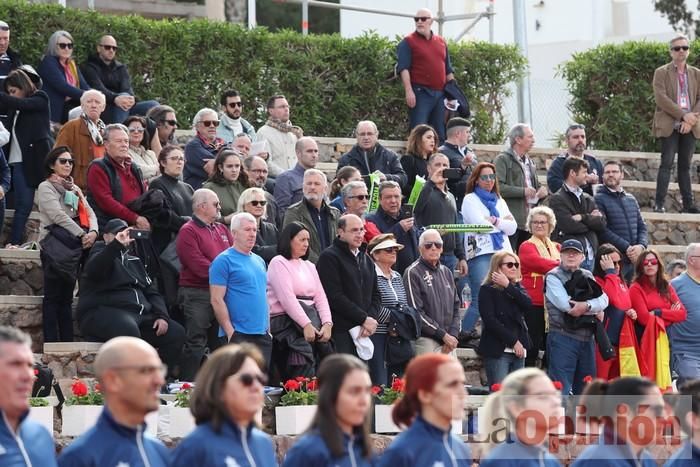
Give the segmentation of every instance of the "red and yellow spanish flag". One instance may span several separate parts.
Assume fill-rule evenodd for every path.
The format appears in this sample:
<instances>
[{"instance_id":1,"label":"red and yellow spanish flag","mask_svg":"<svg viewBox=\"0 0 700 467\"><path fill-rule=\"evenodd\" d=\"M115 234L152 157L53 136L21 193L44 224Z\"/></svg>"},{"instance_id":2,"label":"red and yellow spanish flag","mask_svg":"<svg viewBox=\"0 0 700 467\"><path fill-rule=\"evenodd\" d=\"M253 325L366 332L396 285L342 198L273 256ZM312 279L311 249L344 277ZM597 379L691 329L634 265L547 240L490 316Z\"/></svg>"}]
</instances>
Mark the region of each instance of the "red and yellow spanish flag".
<instances>
[{"instance_id":1,"label":"red and yellow spanish flag","mask_svg":"<svg viewBox=\"0 0 700 467\"><path fill-rule=\"evenodd\" d=\"M640 361L644 361L644 365L640 365L641 375L655 382L663 393L670 389L672 384L670 366L670 346L663 319L657 316L651 316L644 331L641 343L641 356Z\"/></svg>"},{"instance_id":2,"label":"red and yellow spanish flag","mask_svg":"<svg viewBox=\"0 0 700 467\"><path fill-rule=\"evenodd\" d=\"M620 376L640 376L643 374L644 361L640 358L641 354L637 339L633 320L625 315L620 333L618 352L620 371ZM644 372L647 371L645 367Z\"/></svg>"}]
</instances>

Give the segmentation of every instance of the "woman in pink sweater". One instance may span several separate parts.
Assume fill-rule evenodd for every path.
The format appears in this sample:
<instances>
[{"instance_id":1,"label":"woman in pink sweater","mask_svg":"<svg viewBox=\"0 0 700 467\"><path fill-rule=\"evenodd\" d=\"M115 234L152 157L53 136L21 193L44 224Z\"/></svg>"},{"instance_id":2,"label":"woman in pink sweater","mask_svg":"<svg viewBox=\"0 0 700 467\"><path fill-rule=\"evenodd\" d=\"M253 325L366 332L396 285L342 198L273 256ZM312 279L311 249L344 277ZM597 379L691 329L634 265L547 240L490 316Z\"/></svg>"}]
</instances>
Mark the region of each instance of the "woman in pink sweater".
<instances>
[{"instance_id":1,"label":"woman in pink sweater","mask_svg":"<svg viewBox=\"0 0 700 467\"><path fill-rule=\"evenodd\" d=\"M278 238L278 255L271 260L268 269L267 297L270 308L270 327L273 338L273 360L284 380L298 376L313 376L320 360L327 354L332 352L330 341L332 325L332 319L327 299L314 264L307 260L309 249L309 232L305 226L298 222L292 222L283 229Z\"/></svg>"}]
</instances>

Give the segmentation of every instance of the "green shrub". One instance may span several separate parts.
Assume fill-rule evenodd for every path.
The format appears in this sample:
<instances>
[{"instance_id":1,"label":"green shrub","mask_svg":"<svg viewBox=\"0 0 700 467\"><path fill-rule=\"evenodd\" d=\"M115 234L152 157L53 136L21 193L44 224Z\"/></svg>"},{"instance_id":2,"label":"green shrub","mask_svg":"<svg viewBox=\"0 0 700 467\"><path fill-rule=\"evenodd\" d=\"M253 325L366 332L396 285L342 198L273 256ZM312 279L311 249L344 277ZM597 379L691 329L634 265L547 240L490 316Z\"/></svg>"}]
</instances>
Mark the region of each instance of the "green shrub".
<instances>
[{"instance_id":1,"label":"green shrub","mask_svg":"<svg viewBox=\"0 0 700 467\"><path fill-rule=\"evenodd\" d=\"M337 35L311 35L306 37L291 31L272 33L262 27L249 31L237 25L205 20L149 20L141 17L104 15L94 12L62 8L54 4L30 4L16 0L3 1L3 17L12 27L11 46L20 51L26 63L38 65L50 33L63 28L74 36L76 48L74 54L81 63L94 51L98 38L105 33L114 34L120 46L118 58L129 66L134 89L139 99L155 99L173 106L178 112L178 118L185 125L200 108L207 106L218 108L219 93L234 86L246 99L245 114L257 128L265 122L265 102L269 96L279 92L286 94L292 107L292 120L311 135L350 136L358 120L370 118L376 122L384 138L402 139L406 137L408 117L402 87L397 80L389 80L396 60L395 53L397 41L370 34L354 39L344 39ZM458 81L469 98L475 118L475 132L480 143L497 143L503 140L505 121L501 111L508 84L524 72L525 60L514 47L477 42L449 45Z\"/></svg>"},{"instance_id":2,"label":"green shrub","mask_svg":"<svg viewBox=\"0 0 700 467\"><path fill-rule=\"evenodd\" d=\"M656 68L670 62L667 44L658 42L632 41L621 44L607 44L573 55L572 59L560 67L561 75L567 80L572 99L570 107L575 121L586 124L589 144L599 149L655 152L658 148L651 131L652 120L655 107L652 85L653 75ZM695 47L700 45L696 40L691 46L690 64L698 66L698 57L691 53Z\"/></svg>"}]
</instances>

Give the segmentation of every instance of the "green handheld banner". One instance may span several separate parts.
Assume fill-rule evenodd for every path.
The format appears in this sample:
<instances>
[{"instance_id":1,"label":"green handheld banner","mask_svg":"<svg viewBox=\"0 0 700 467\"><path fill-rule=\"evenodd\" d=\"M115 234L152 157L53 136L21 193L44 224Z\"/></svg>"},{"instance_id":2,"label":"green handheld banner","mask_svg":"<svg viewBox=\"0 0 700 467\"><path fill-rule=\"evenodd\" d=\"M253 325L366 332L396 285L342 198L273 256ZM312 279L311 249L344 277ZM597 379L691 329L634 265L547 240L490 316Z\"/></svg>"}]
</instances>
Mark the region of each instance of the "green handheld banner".
<instances>
[{"instance_id":1,"label":"green handheld banner","mask_svg":"<svg viewBox=\"0 0 700 467\"><path fill-rule=\"evenodd\" d=\"M493 226L489 224L434 224L427 227L429 229L434 229L442 232L469 233L487 233L493 231Z\"/></svg>"},{"instance_id":2,"label":"green handheld banner","mask_svg":"<svg viewBox=\"0 0 700 467\"><path fill-rule=\"evenodd\" d=\"M379 205L379 194L380 176L375 172L370 174L369 175L370 185L369 200L368 213L374 213L378 209Z\"/></svg>"},{"instance_id":3,"label":"green handheld banner","mask_svg":"<svg viewBox=\"0 0 700 467\"><path fill-rule=\"evenodd\" d=\"M415 206L421 192L426 182L426 180L421 176L416 175L415 182L412 188L407 204Z\"/></svg>"}]
</instances>

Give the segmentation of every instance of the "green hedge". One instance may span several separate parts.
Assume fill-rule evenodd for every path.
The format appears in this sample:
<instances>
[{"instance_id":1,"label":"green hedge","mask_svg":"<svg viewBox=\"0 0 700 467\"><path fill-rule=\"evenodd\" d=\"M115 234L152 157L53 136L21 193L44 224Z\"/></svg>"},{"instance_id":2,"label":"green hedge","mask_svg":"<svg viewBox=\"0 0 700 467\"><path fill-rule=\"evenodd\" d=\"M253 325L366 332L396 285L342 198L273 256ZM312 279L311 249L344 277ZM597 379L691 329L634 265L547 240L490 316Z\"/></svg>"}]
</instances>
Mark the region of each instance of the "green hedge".
<instances>
[{"instance_id":1,"label":"green hedge","mask_svg":"<svg viewBox=\"0 0 700 467\"><path fill-rule=\"evenodd\" d=\"M586 124L589 143L599 149L654 152L658 150L657 143L651 132L652 119L655 107L652 85L653 74L656 68L670 61L667 43L639 41L621 44L600 46L577 54L560 68L562 76L567 80L572 99L570 107L575 121ZM700 66L699 57L692 53L700 43L696 41L691 44L690 64Z\"/></svg>"},{"instance_id":2,"label":"green hedge","mask_svg":"<svg viewBox=\"0 0 700 467\"><path fill-rule=\"evenodd\" d=\"M151 98L173 105L181 122L189 121L197 110L205 106L217 107L220 92L231 87L239 89L247 102L246 115L256 127L264 123L266 98L281 91L291 101L293 122L302 126L308 135L350 136L357 121L370 118L377 123L384 138L405 138L407 131L407 114L402 87L397 80L387 80L395 63L396 40L389 40L372 34L356 39L344 39L337 35L302 35L287 31L272 34L263 27L250 31L236 25L205 20L149 20L135 16L115 16L80 10L62 8L52 4L30 4L14 0L3 2L3 17L12 27L11 46L20 51L26 63L38 64L50 34L59 28L72 32L76 45L75 55L81 63L92 52L99 37L106 33L114 34L120 46L118 58L129 66L135 91L139 99ZM451 45L451 53L458 80L470 99L475 116L475 124L480 144L502 142L506 123L501 111L508 84L522 74L525 68L525 60L514 47L479 43Z\"/></svg>"}]
</instances>

